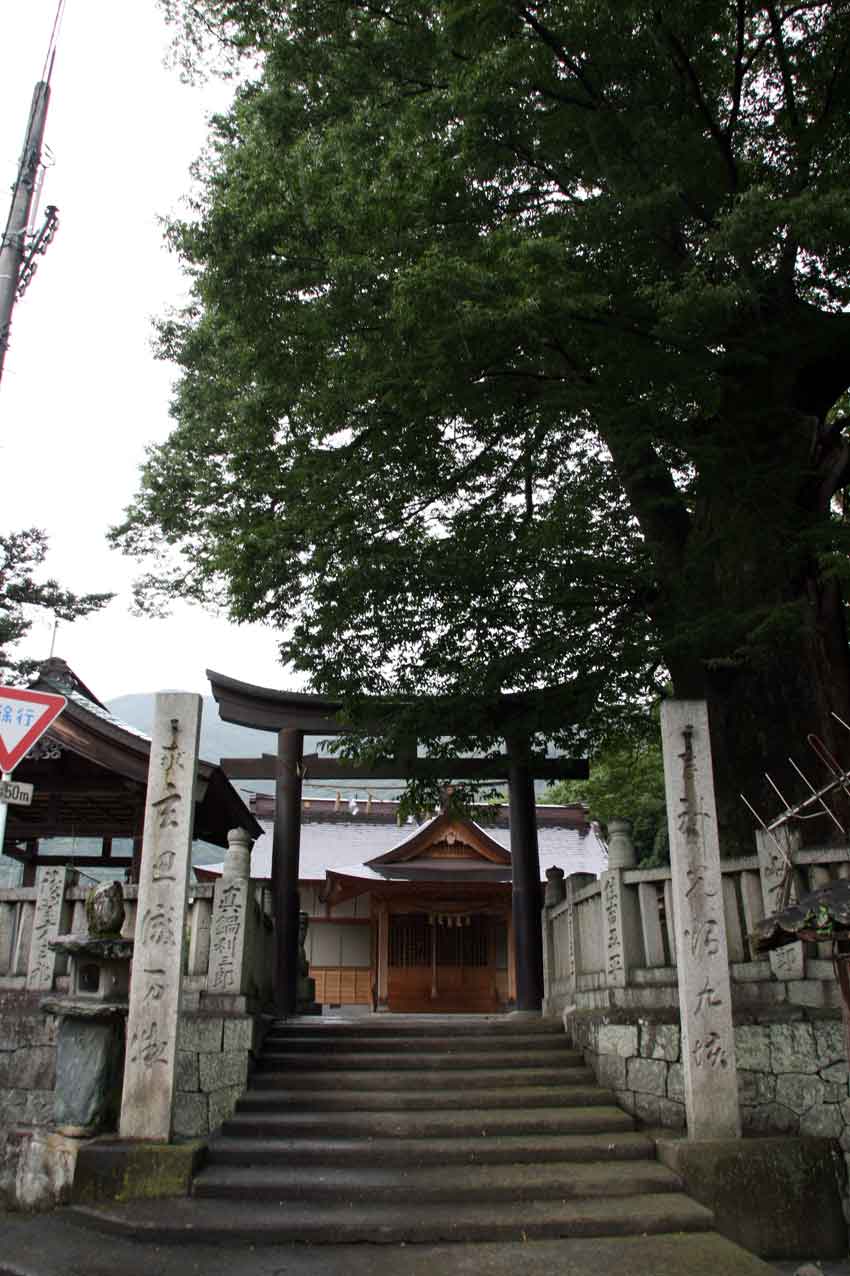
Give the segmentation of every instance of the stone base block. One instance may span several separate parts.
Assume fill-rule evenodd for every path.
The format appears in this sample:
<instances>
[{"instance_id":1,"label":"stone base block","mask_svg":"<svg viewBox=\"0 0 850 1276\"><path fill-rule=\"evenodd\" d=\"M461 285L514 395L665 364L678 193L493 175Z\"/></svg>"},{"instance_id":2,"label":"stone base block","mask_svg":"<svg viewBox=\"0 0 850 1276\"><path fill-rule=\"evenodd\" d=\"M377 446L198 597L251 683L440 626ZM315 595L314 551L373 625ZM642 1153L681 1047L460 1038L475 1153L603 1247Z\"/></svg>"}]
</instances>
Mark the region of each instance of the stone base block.
<instances>
[{"instance_id":1,"label":"stone base block","mask_svg":"<svg viewBox=\"0 0 850 1276\"><path fill-rule=\"evenodd\" d=\"M206 1141L199 1140L176 1144L149 1144L116 1139L94 1139L83 1145L78 1155L72 1195L74 1203L91 1203L101 1201L125 1202L135 1199L185 1196L189 1194L193 1174L199 1169L206 1157Z\"/></svg>"},{"instance_id":2,"label":"stone base block","mask_svg":"<svg viewBox=\"0 0 850 1276\"><path fill-rule=\"evenodd\" d=\"M658 1158L684 1180L689 1195L714 1212L717 1231L751 1251L769 1259L841 1258L847 1255L848 1240L841 1199L844 1175L843 1159L836 1141L830 1139L782 1137L720 1140L658 1139Z\"/></svg>"},{"instance_id":3,"label":"stone base block","mask_svg":"<svg viewBox=\"0 0 850 1276\"><path fill-rule=\"evenodd\" d=\"M96 1020L67 1016L61 1019L57 1045L54 1120L62 1133L82 1136L94 1134L104 1129L116 1129L120 1108L124 1047L124 1020L117 1018Z\"/></svg>"},{"instance_id":4,"label":"stone base block","mask_svg":"<svg viewBox=\"0 0 850 1276\"><path fill-rule=\"evenodd\" d=\"M79 1151L86 1144L52 1131L21 1127L7 1130L0 1144L0 1202L8 1208L26 1211L49 1210L69 1200Z\"/></svg>"}]
</instances>

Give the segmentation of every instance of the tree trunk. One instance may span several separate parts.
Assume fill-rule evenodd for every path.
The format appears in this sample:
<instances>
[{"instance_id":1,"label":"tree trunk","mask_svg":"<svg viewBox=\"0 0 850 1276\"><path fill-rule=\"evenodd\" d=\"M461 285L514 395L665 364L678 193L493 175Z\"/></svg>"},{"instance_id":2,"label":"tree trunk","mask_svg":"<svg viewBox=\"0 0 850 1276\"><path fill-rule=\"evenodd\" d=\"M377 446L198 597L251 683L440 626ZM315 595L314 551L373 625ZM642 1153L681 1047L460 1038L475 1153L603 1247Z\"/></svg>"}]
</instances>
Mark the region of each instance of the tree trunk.
<instances>
[{"instance_id":1,"label":"tree trunk","mask_svg":"<svg viewBox=\"0 0 850 1276\"><path fill-rule=\"evenodd\" d=\"M810 795L808 789L789 761L792 757L817 789L829 779L829 773L807 742L810 735L817 736L842 765L850 765L850 734L831 716L834 711L848 723L848 687L850 680L842 613L822 597L802 603L806 615L798 633L777 644L769 658L751 662L702 664L696 677L694 667L673 668L674 693L685 698L704 698L708 701L721 852L727 858L752 853L755 822L742 797L746 798L768 824L788 805L794 805ZM821 808L817 818L797 823L804 844L825 844L842 840L839 829ZM840 793L829 803L844 827L848 828L848 806ZM769 784L766 773L774 780L782 797Z\"/></svg>"},{"instance_id":2,"label":"tree trunk","mask_svg":"<svg viewBox=\"0 0 850 1276\"><path fill-rule=\"evenodd\" d=\"M830 502L846 444L837 433L830 439L822 424L823 405L800 402L801 368L785 376L772 365L770 374L744 378L727 389L720 419L713 422L708 444L694 448L698 478L686 536L680 539L678 569L663 579L656 611L676 696L708 700L721 845L723 855L752 854L754 820L743 801L742 793L767 823L810 793L788 760L793 757L817 789L830 775L807 743L815 735L843 765L850 765L850 733L833 718L834 712L850 724L850 664L840 588L836 580L823 578L817 553L831 543ZM805 844L826 843L842 837L834 822L821 810L820 816L797 825ZM833 802L840 819L848 827L847 804ZM781 798L765 779L767 771L782 794Z\"/></svg>"}]
</instances>

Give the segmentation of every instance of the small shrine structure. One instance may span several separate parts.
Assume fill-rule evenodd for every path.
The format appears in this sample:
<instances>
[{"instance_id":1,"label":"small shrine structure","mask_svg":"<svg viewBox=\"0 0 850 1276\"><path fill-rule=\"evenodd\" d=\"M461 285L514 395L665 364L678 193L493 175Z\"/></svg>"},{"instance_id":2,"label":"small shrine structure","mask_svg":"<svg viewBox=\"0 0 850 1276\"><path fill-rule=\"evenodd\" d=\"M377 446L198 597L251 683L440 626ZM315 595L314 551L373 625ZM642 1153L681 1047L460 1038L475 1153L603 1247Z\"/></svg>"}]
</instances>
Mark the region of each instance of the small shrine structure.
<instances>
[{"instance_id":1,"label":"small shrine structure","mask_svg":"<svg viewBox=\"0 0 850 1276\"><path fill-rule=\"evenodd\" d=\"M44 664L30 689L62 694L68 701L64 710L15 770L15 779L35 786L32 805L9 805L2 854L23 864L23 886L34 886L37 866L64 864L83 869L97 867L123 870L129 881L138 882L150 755L150 738L117 719L62 659L52 658ZM263 831L220 766L200 760L195 795L194 838L227 849L227 830L242 827L254 839ZM47 839L71 839L72 845L50 853L40 844ZM78 850L76 841L97 841Z\"/></svg>"}]
</instances>

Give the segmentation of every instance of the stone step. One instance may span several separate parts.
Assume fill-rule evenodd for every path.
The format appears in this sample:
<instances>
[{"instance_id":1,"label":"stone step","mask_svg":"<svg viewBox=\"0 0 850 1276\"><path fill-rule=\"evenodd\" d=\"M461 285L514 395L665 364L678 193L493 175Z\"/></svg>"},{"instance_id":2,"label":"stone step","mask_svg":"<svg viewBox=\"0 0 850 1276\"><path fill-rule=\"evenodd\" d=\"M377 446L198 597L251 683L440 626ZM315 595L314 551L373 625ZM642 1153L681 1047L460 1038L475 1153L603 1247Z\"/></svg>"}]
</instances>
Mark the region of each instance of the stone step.
<instances>
[{"instance_id":1,"label":"stone step","mask_svg":"<svg viewBox=\"0 0 850 1276\"><path fill-rule=\"evenodd\" d=\"M130 1206L68 1207L65 1215L104 1232L143 1237L158 1244L191 1243L264 1245L299 1242L315 1245L366 1242L382 1244L493 1241L525 1241L553 1237L626 1236L707 1231L712 1225L712 1213L680 1192L631 1195L609 1199L583 1199L576 1201L546 1201L500 1202L496 1205L459 1204L448 1211L443 1203L416 1203L394 1206L359 1203L355 1209L342 1209L329 1205L278 1205L232 1200L224 1209L220 1201L191 1198L160 1202L134 1201Z\"/></svg>"},{"instance_id":2,"label":"stone step","mask_svg":"<svg viewBox=\"0 0 850 1276\"><path fill-rule=\"evenodd\" d=\"M489 1135L485 1138L453 1138L423 1137L410 1144L395 1137L355 1138L291 1138L269 1137L262 1139L221 1134L211 1138L208 1148L208 1163L218 1165L357 1166L396 1167L461 1165L476 1171L479 1166L509 1164L580 1163L590 1161L633 1161L655 1158L655 1143L646 1136L630 1129L555 1135Z\"/></svg>"},{"instance_id":3,"label":"stone step","mask_svg":"<svg viewBox=\"0 0 850 1276\"><path fill-rule=\"evenodd\" d=\"M572 1052L566 1034L545 1034L533 1033L471 1036L463 1034L420 1035L375 1033L337 1035L321 1033L309 1037L293 1033L270 1033L265 1039L264 1050L274 1053L280 1051L288 1053L352 1053L360 1051L390 1053L444 1053L471 1052L483 1054L527 1049L554 1053Z\"/></svg>"},{"instance_id":4,"label":"stone step","mask_svg":"<svg viewBox=\"0 0 850 1276\"><path fill-rule=\"evenodd\" d=\"M418 1139L430 1137L473 1138L505 1134L563 1134L630 1130L635 1128L633 1119L616 1106L588 1106L571 1108L544 1108L528 1110L469 1108L462 1112L451 1111L420 1113L402 1112L320 1113L268 1111L237 1112L222 1125L225 1132L243 1137L270 1138L295 1137L341 1137Z\"/></svg>"},{"instance_id":5,"label":"stone step","mask_svg":"<svg viewBox=\"0 0 850 1276\"><path fill-rule=\"evenodd\" d=\"M596 1083L592 1070L582 1066L572 1065L567 1067L514 1069L484 1068L466 1071L454 1068L448 1078L436 1070L427 1072L405 1071L359 1070L351 1071L323 1070L320 1081L325 1089L353 1089L362 1091L441 1090L447 1086L464 1088L468 1094L471 1087L510 1089L517 1092L516 1102L521 1103L529 1087L553 1085L557 1086L590 1085ZM257 1071L251 1076L251 1091L262 1089L315 1090L317 1078L313 1068L303 1068L283 1071Z\"/></svg>"},{"instance_id":6,"label":"stone step","mask_svg":"<svg viewBox=\"0 0 850 1276\"><path fill-rule=\"evenodd\" d=\"M554 1200L563 1201L587 1198L634 1196L643 1193L674 1193L683 1189L680 1180L668 1168L650 1159L644 1162L516 1164L477 1167L472 1175L468 1166L392 1167L289 1167L209 1165L194 1180L193 1193L198 1198L283 1202L334 1202L342 1211L362 1201L373 1205L442 1202L452 1211L459 1204Z\"/></svg>"},{"instance_id":7,"label":"stone step","mask_svg":"<svg viewBox=\"0 0 850 1276\"><path fill-rule=\"evenodd\" d=\"M777 1269L712 1231L608 1238L602 1237L485 1243L366 1247L328 1246L317 1251L308 1245L291 1244L278 1247L257 1247L218 1239L214 1249L187 1250L185 1244L159 1245L157 1217L146 1215L137 1239L114 1233L109 1244L102 1244L89 1219L84 1227L60 1208L38 1218L40 1272L102 1276L184 1276L201 1272L209 1276L350 1276L544 1276L776 1276ZM3 1253L12 1273L33 1271L32 1220L17 1214L4 1220ZM164 1214L171 1202L159 1202L157 1206ZM192 1244L189 1234L178 1239Z\"/></svg>"},{"instance_id":8,"label":"stone step","mask_svg":"<svg viewBox=\"0 0 850 1276\"><path fill-rule=\"evenodd\" d=\"M361 1035L387 1036L398 1035L415 1036L444 1035L477 1037L499 1035L511 1036L532 1034L564 1037L564 1028L558 1020L538 1018L526 1018L515 1020L502 1016L477 1020L469 1016L383 1015L363 1016L353 1020L335 1020L328 1017L272 1021L268 1033L315 1038L331 1036Z\"/></svg>"},{"instance_id":9,"label":"stone step","mask_svg":"<svg viewBox=\"0 0 850 1276\"><path fill-rule=\"evenodd\" d=\"M553 1086L529 1086L522 1089L510 1088L476 1087L472 1095L468 1089L445 1088L422 1090L349 1090L329 1086L319 1090L294 1090L261 1087L249 1089L237 1103L236 1111L240 1113L263 1111L307 1111L322 1112L467 1110L473 1097L477 1107L495 1109L511 1107L522 1110L545 1107L605 1106L614 1103L613 1093L594 1084L589 1085Z\"/></svg>"},{"instance_id":10,"label":"stone step","mask_svg":"<svg viewBox=\"0 0 850 1276\"><path fill-rule=\"evenodd\" d=\"M264 1049L258 1061L258 1069L278 1071L291 1068L307 1068L311 1070L396 1070L461 1069L472 1070L480 1067L520 1069L552 1066L553 1052L530 1049L522 1051L475 1052L466 1050L447 1052L421 1050L396 1053L383 1051L305 1053ZM557 1057L561 1065L565 1067L584 1065L580 1052L564 1049Z\"/></svg>"}]
</instances>

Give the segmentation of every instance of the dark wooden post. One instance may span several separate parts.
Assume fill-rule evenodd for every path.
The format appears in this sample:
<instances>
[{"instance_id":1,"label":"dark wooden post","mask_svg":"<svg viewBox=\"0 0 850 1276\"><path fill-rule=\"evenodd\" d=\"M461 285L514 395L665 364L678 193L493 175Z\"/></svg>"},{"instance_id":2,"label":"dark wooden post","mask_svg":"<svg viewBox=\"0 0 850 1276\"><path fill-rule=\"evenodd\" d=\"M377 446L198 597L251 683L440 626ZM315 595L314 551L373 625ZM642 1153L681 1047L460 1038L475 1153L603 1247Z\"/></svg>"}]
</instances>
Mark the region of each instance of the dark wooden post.
<instances>
[{"instance_id":1,"label":"dark wooden post","mask_svg":"<svg viewBox=\"0 0 850 1276\"><path fill-rule=\"evenodd\" d=\"M515 957L517 1009L523 1011L541 1011L543 995L543 969L541 919L542 897L540 878L534 783L527 740L514 739L507 741L509 761L510 841L512 865L512 908Z\"/></svg>"},{"instance_id":2,"label":"dark wooden post","mask_svg":"<svg viewBox=\"0 0 850 1276\"><path fill-rule=\"evenodd\" d=\"M278 733L278 759L272 863L272 890L274 903L275 931L274 997L277 1010L282 1015L293 1015L296 1008L296 987L298 964L299 902L298 888L300 848L303 745L303 731L286 728Z\"/></svg>"}]
</instances>

